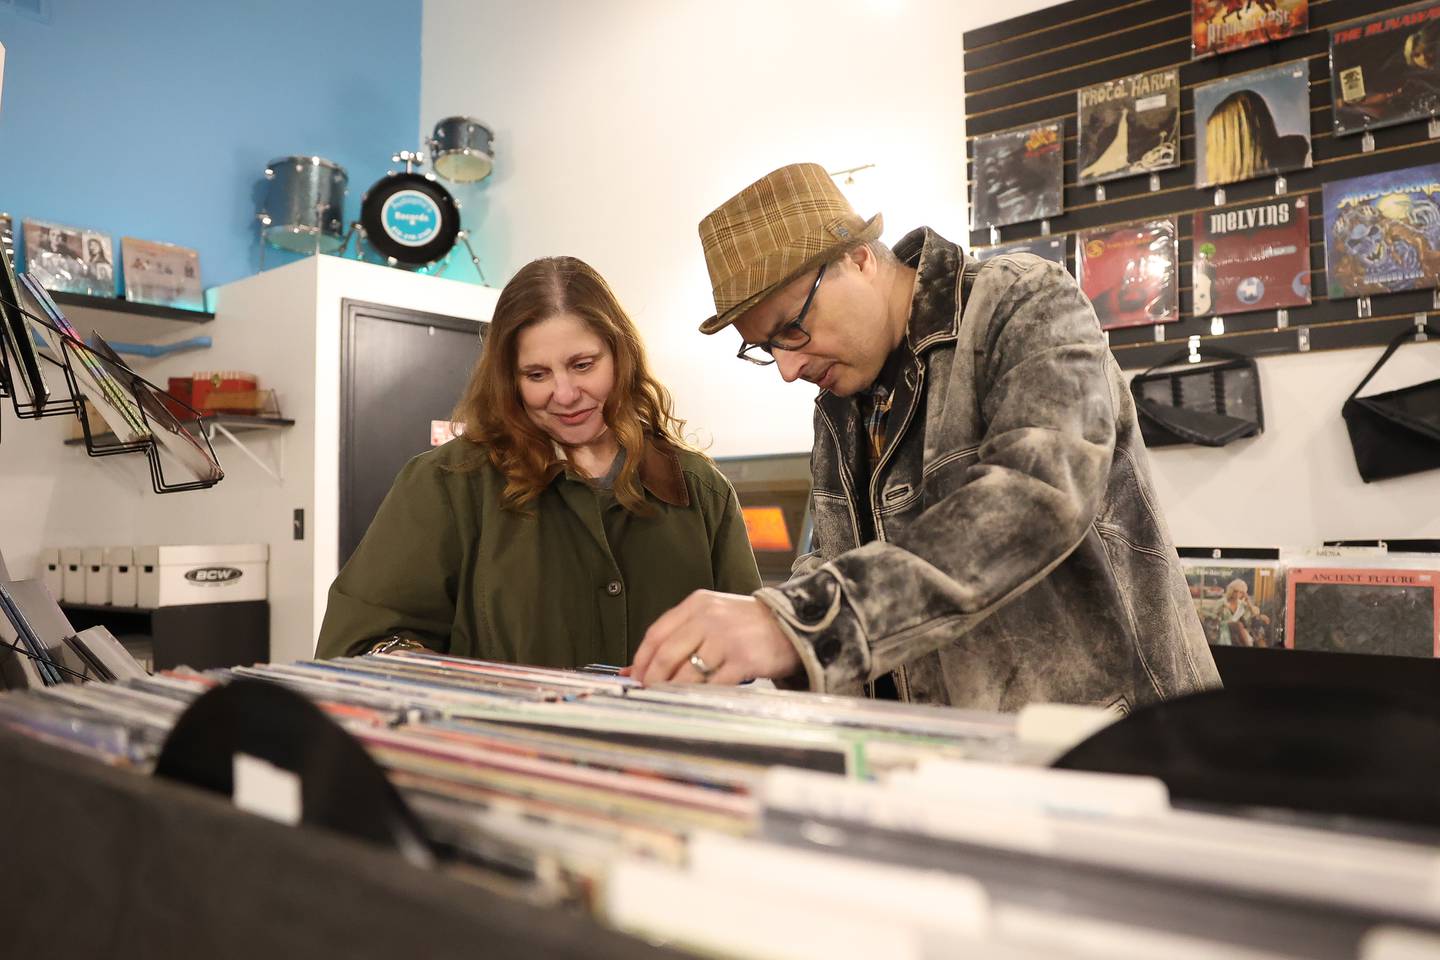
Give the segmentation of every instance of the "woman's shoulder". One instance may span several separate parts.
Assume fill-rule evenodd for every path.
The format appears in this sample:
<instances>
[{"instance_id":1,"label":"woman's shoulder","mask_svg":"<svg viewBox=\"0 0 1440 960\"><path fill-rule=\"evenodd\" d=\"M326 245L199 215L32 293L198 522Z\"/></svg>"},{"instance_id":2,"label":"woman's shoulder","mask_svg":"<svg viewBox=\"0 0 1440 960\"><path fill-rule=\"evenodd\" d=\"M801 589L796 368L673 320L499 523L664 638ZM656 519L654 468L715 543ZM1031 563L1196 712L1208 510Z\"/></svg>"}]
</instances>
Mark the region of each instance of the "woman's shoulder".
<instances>
[{"instance_id":1,"label":"woman's shoulder","mask_svg":"<svg viewBox=\"0 0 1440 960\"><path fill-rule=\"evenodd\" d=\"M457 437L412 458L406 465L397 479L397 483L406 478L437 480L443 481L448 478L471 476L476 479L494 474L495 469L491 463L486 445Z\"/></svg>"},{"instance_id":2,"label":"woman's shoulder","mask_svg":"<svg viewBox=\"0 0 1440 960\"><path fill-rule=\"evenodd\" d=\"M728 500L732 486L730 482L712 459L703 453L687 448L672 448L681 466L681 470L692 483L711 496Z\"/></svg>"}]
</instances>

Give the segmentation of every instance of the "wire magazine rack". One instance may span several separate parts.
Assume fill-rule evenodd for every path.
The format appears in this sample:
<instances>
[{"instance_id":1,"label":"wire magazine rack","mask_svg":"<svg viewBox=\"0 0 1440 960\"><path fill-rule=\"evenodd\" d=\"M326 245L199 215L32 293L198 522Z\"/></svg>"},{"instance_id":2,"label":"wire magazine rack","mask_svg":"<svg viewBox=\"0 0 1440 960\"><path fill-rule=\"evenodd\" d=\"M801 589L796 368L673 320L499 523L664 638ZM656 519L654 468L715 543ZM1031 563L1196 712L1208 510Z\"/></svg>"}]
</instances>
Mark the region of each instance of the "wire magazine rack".
<instances>
[{"instance_id":1,"label":"wire magazine rack","mask_svg":"<svg viewBox=\"0 0 1440 960\"><path fill-rule=\"evenodd\" d=\"M8 398L17 417L25 421L74 415L80 422L87 454L95 458L131 454L146 456L152 488L157 495L207 489L225 478L203 422L203 414L133 371L97 334L93 346L82 341L32 275L22 274L8 297L0 293L1 323L10 327L0 339L0 399ZM41 316L20 306L21 288L50 316ZM104 411L104 425L92 419L92 409Z\"/></svg>"}]
</instances>

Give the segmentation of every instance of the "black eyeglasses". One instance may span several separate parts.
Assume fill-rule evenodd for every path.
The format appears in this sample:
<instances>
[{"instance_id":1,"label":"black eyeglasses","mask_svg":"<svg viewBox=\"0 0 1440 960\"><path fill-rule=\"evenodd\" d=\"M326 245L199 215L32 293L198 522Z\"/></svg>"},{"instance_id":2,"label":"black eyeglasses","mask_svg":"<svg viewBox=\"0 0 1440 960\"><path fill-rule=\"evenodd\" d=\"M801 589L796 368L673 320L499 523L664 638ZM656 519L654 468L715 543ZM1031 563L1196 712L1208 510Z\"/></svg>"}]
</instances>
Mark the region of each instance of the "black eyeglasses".
<instances>
[{"instance_id":1,"label":"black eyeglasses","mask_svg":"<svg viewBox=\"0 0 1440 960\"><path fill-rule=\"evenodd\" d=\"M810 342L811 336L802 326L828 265L822 265L815 281L798 315L792 320L782 326L766 341L759 343L743 342L737 357L758 365L770 365L774 363L773 350L799 350Z\"/></svg>"}]
</instances>

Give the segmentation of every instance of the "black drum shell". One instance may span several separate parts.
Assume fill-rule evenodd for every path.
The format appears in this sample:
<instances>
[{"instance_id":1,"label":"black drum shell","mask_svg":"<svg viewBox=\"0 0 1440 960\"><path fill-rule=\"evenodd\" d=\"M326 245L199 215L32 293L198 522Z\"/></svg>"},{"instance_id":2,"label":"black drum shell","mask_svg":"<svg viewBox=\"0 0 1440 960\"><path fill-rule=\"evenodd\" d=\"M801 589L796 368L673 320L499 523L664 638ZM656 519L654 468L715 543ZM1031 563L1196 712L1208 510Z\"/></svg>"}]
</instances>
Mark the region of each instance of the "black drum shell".
<instances>
[{"instance_id":1,"label":"black drum shell","mask_svg":"<svg viewBox=\"0 0 1440 960\"><path fill-rule=\"evenodd\" d=\"M429 176L414 172L397 173L392 171L369 188L363 197L359 222L371 247L381 255L407 265L424 266L439 260L454 246L460 231L460 214L458 206L449 191ZM434 201L440 216L440 225L435 237L423 245L413 246L400 242L390 235L383 221L385 203L397 194L412 189Z\"/></svg>"}]
</instances>

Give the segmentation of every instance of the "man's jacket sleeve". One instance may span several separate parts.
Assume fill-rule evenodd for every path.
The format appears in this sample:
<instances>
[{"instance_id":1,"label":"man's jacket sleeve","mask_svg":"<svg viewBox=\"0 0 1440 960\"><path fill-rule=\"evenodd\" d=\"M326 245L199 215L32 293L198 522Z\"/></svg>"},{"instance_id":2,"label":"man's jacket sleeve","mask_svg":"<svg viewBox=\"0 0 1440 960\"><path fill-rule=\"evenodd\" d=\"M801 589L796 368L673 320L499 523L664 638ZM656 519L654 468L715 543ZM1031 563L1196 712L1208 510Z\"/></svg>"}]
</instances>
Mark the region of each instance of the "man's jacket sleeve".
<instances>
[{"instance_id":1,"label":"man's jacket sleeve","mask_svg":"<svg viewBox=\"0 0 1440 960\"><path fill-rule=\"evenodd\" d=\"M947 644L1048 574L1080 543L1101 506L1115 443L1115 409L1106 367L1108 352L1092 307L1063 268L1047 262L1028 267L996 294L979 384L953 383L950 390L976 389L986 427L981 446L959 489L924 511L895 542L870 542L815 567L813 559L797 565L797 577L755 595L771 608L796 647L813 691L847 691Z\"/></svg>"}]
</instances>

